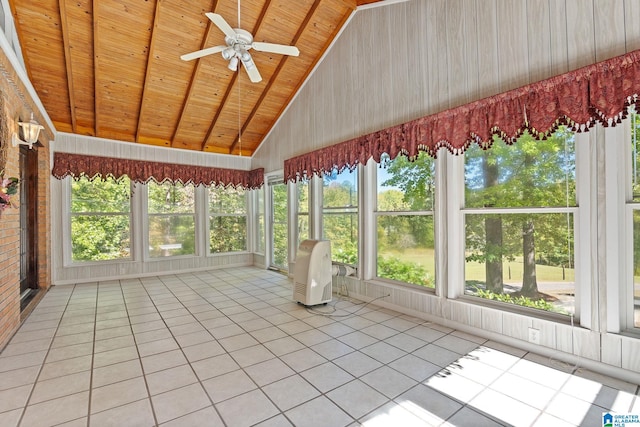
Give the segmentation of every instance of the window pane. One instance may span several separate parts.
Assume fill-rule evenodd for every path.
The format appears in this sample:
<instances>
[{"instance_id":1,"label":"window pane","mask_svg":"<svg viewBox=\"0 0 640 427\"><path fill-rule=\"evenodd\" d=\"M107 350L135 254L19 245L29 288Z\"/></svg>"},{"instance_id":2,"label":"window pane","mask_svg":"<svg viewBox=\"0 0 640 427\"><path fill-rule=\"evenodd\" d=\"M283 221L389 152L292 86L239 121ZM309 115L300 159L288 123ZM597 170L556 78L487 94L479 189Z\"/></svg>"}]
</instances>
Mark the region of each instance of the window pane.
<instances>
[{"instance_id":1,"label":"window pane","mask_svg":"<svg viewBox=\"0 0 640 427\"><path fill-rule=\"evenodd\" d=\"M123 259L130 258L130 183L127 177L117 182L111 179L104 181L98 179L91 181L84 178L71 182L71 242L72 252L71 257L73 261L93 261Z\"/></svg>"},{"instance_id":2,"label":"window pane","mask_svg":"<svg viewBox=\"0 0 640 427\"><path fill-rule=\"evenodd\" d=\"M244 215L246 212L246 204L245 189L237 189L232 187L224 188L216 187L218 188L209 188L209 213L228 214L239 214Z\"/></svg>"},{"instance_id":3,"label":"window pane","mask_svg":"<svg viewBox=\"0 0 640 427\"><path fill-rule=\"evenodd\" d=\"M433 216L411 215L379 215L377 219L377 276L383 278L429 287L435 287L435 272L434 229Z\"/></svg>"},{"instance_id":4,"label":"window pane","mask_svg":"<svg viewBox=\"0 0 640 427\"><path fill-rule=\"evenodd\" d=\"M334 170L332 174L323 176L323 239L331 240L331 250L332 260L356 266L358 259L358 207L358 197L357 170L350 171L346 169L339 173Z\"/></svg>"},{"instance_id":5,"label":"window pane","mask_svg":"<svg viewBox=\"0 0 640 427\"><path fill-rule=\"evenodd\" d=\"M210 218L210 252L215 253L242 251L246 251L246 216L214 216Z\"/></svg>"},{"instance_id":6,"label":"window pane","mask_svg":"<svg viewBox=\"0 0 640 427\"><path fill-rule=\"evenodd\" d=\"M483 150L475 144L465 152L465 206L469 208L490 207L545 207L576 206L575 187L575 162L574 135L569 131L561 129L546 140L539 141L526 134L521 137L512 145L508 145L496 138L491 149Z\"/></svg>"},{"instance_id":7,"label":"window pane","mask_svg":"<svg viewBox=\"0 0 640 427\"><path fill-rule=\"evenodd\" d=\"M358 258L357 244L358 240L358 222L357 211L344 209L342 210L325 210L323 217L323 238L331 241L331 252L332 260L335 261L352 265L356 265Z\"/></svg>"},{"instance_id":8,"label":"window pane","mask_svg":"<svg viewBox=\"0 0 640 427\"><path fill-rule=\"evenodd\" d=\"M71 213L126 213L130 212L130 182L128 178L124 178L118 182L111 179L104 181L97 179L90 181L83 177L80 180L71 180Z\"/></svg>"},{"instance_id":9,"label":"window pane","mask_svg":"<svg viewBox=\"0 0 640 427\"><path fill-rule=\"evenodd\" d=\"M298 212L297 216L298 220L298 245L304 240L310 238L309 231L309 181L301 181L296 184L297 192L297 200Z\"/></svg>"},{"instance_id":10,"label":"window pane","mask_svg":"<svg viewBox=\"0 0 640 427\"><path fill-rule=\"evenodd\" d=\"M231 187L221 188L209 188L209 210L210 232L210 253L216 253L242 251L246 250L247 223L246 216L246 193L244 189L238 189Z\"/></svg>"},{"instance_id":11,"label":"window pane","mask_svg":"<svg viewBox=\"0 0 640 427\"><path fill-rule=\"evenodd\" d=\"M122 259L130 258L129 214L125 215L72 215L71 220L72 261L92 261Z\"/></svg>"},{"instance_id":12,"label":"window pane","mask_svg":"<svg viewBox=\"0 0 640 427\"><path fill-rule=\"evenodd\" d=\"M183 185L179 183L174 185L166 183L162 184L150 183L148 189L149 235L149 253L151 257L160 257L195 254L195 187L191 185Z\"/></svg>"},{"instance_id":13,"label":"window pane","mask_svg":"<svg viewBox=\"0 0 640 427\"><path fill-rule=\"evenodd\" d=\"M179 183L173 184L166 183L164 184L157 184L152 182L148 184L148 211L150 214L157 213L193 213L195 202L195 187L192 185L185 186Z\"/></svg>"},{"instance_id":14,"label":"window pane","mask_svg":"<svg viewBox=\"0 0 640 427\"><path fill-rule=\"evenodd\" d=\"M195 224L194 215L180 215L166 216L155 215L149 217L149 253L151 257L159 257L195 254Z\"/></svg>"},{"instance_id":15,"label":"window pane","mask_svg":"<svg viewBox=\"0 0 640 427\"><path fill-rule=\"evenodd\" d=\"M567 314L574 312L575 285L574 280L574 257L573 214L557 213L543 214L466 214L466 238L465 293L471 295Z\"/></svg>"},{"instance_id":16,"label":"window pane","mask_svg":"<svg viewBox=\"0 0 640 427\"><path fill-rule=\"evenodd\" d=\"M633 210L633 248L634 246L633 255L633 292L634 322L635 327L640 327L640 210Z\"/></svg>"},{"instance_id":17,"label":"window pane","mask_svg":"<svg viewBox=\"0 0 640 427\"><path fill-rule=\"evenodd\" d=\"M377 277L428 287L435 288L435 256L433 211L435 203L435 160L424 153L420 153L418 157L411 162L406 156L398 156L391 162L385 154L381 160L382 166L377 169L377 213L376 217L377 235ZM401 215L400 212L415 213L411 215Z\"/></svg>"},{"instance_id":18,"label":"window pane","mask_svg":"<svg viewBox=\"0 0 640 427\"><path fill-rule=\"evenodd\" d=\"M271 184L272 198L273 204L272 209L273 215L272 234L273 232L272 241L273 245L272 250L272 264L276 267L284 270L288 270L288 251L287 212L287 184Z\"/></svg>"},{"instance_id":19,"label":"window pane","mask_svg":"<svg viewBox=\"0 0 640 427\"><path fill-rule=\"evenodd\" d=\"M257 218L258 216L257 225L257 252L264 254L265 250L265 222L264 199L264 185L263 188L254 191L257 191Z\"/></svg>"},{"instance_id":20,"label":"window pane","mask_svg":"<svg viewBox=\"0 0 640 427\"><path fill-rule=\"evenodd\" d=\"M377 178L378 182L377 210L381 212L386 211L390 212L407 211L430 211L434 210L435 188L435 160L422 152L414 161L410 161L404 156L399 156L389 163L387 154L381 158L382 167L378 168Z\"/></svg>"}]
</instances>

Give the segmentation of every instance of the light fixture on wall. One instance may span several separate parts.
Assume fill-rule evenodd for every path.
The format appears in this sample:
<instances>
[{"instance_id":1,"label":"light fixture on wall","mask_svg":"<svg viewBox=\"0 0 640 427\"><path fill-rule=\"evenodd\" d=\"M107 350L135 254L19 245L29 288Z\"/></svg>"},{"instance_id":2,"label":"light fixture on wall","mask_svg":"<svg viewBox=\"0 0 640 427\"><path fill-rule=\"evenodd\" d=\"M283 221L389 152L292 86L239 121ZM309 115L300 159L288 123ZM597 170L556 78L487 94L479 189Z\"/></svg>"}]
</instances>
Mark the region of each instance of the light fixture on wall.
<instances>
[{"instance_id":1,"label":"light fixture on wall","mask_svg":"<svg viewBox=\"0 0 640 427\"><path fill-rule=\"evenodd\" d=\"M36 142L37 144L39 133L44 127L34 120L32 112L31 117L29 122L18 122L18 125L22 128L22 132L25 140L21 140L17 134L13 132L12 139L12 144L15 148L20 145L28 145L30 150Z\"/></svg>"}]
</instances>

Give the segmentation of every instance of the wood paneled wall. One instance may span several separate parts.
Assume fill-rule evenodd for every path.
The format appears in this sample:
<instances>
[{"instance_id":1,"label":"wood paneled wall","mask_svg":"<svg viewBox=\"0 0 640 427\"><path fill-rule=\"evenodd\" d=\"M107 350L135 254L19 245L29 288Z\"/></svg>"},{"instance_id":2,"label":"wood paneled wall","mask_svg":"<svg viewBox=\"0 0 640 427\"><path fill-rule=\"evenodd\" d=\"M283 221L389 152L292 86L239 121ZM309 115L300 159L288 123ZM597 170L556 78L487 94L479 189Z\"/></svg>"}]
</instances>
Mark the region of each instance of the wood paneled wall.
<instances>
[{"instance_id":1,"label":"wood paneled wall","mask_svg":"<svg viewBox=\"0 0 640 427\"><path fill-rule=\"evenodd\" d=\"M412 0L358 10L346 28L253 157L252 168L264 167L267 172L281 169L285 159L390 126L489 96L640 48L640 3L634 0Z\"/></svg>"}]
</instances>

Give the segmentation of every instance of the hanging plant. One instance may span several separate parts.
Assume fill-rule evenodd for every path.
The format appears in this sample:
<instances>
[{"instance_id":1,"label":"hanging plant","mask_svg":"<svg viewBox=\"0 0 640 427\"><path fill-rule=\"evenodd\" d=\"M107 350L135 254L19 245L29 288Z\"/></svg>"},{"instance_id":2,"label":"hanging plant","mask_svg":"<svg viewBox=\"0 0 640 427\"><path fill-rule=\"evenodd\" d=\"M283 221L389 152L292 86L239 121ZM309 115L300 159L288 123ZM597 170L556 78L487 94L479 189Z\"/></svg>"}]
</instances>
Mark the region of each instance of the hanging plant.
<instances>
[{"instance_id":1,"label":"hanging plant","mask_svg":"<svg viewBox=\"0 0 640 427\"><path fill-rule=\"evenodd\" d=\"M1 183L0 184L0 212L4 210L9 207L14 207L11 201L11 196L16 194L18 190L19 183L19 179L15 177L4 178L4 170L0 174Z\"/></svg>"}]
</instances>

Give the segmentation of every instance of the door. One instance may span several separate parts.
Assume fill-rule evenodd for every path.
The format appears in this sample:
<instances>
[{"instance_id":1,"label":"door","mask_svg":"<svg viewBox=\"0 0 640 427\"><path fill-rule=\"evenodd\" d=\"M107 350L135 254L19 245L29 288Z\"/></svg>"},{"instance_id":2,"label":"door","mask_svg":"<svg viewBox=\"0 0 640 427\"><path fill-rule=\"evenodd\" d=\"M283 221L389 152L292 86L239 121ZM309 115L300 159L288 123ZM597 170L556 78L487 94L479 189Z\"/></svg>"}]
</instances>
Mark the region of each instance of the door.
<instances>
[{"instance_id":1,"label":"door","mask_svg":"<svg viewBox=\"0 0 640 427\"><path fill-rule=\"evenodd\" d=\"M21 309L24 309L35 294L38 288L37 281L37 212L38 208L37 201L37 148L30 149L25 146L21 146L19 156L20 178L20 281Z\"/></svg>"},{"instance_id":2,"label":"door","mask_svg":"<svg viewBox=\"0 0 640 427\"><path fill-rule=\"evenodd\" d=\"M288 215L287 208L287 185L281 182L270 182L268 185L271 216L270 237L270 263L269 267L275 269L283 271L288 271L288 240L287 219Z\"/></svg>"}]
</instances>

